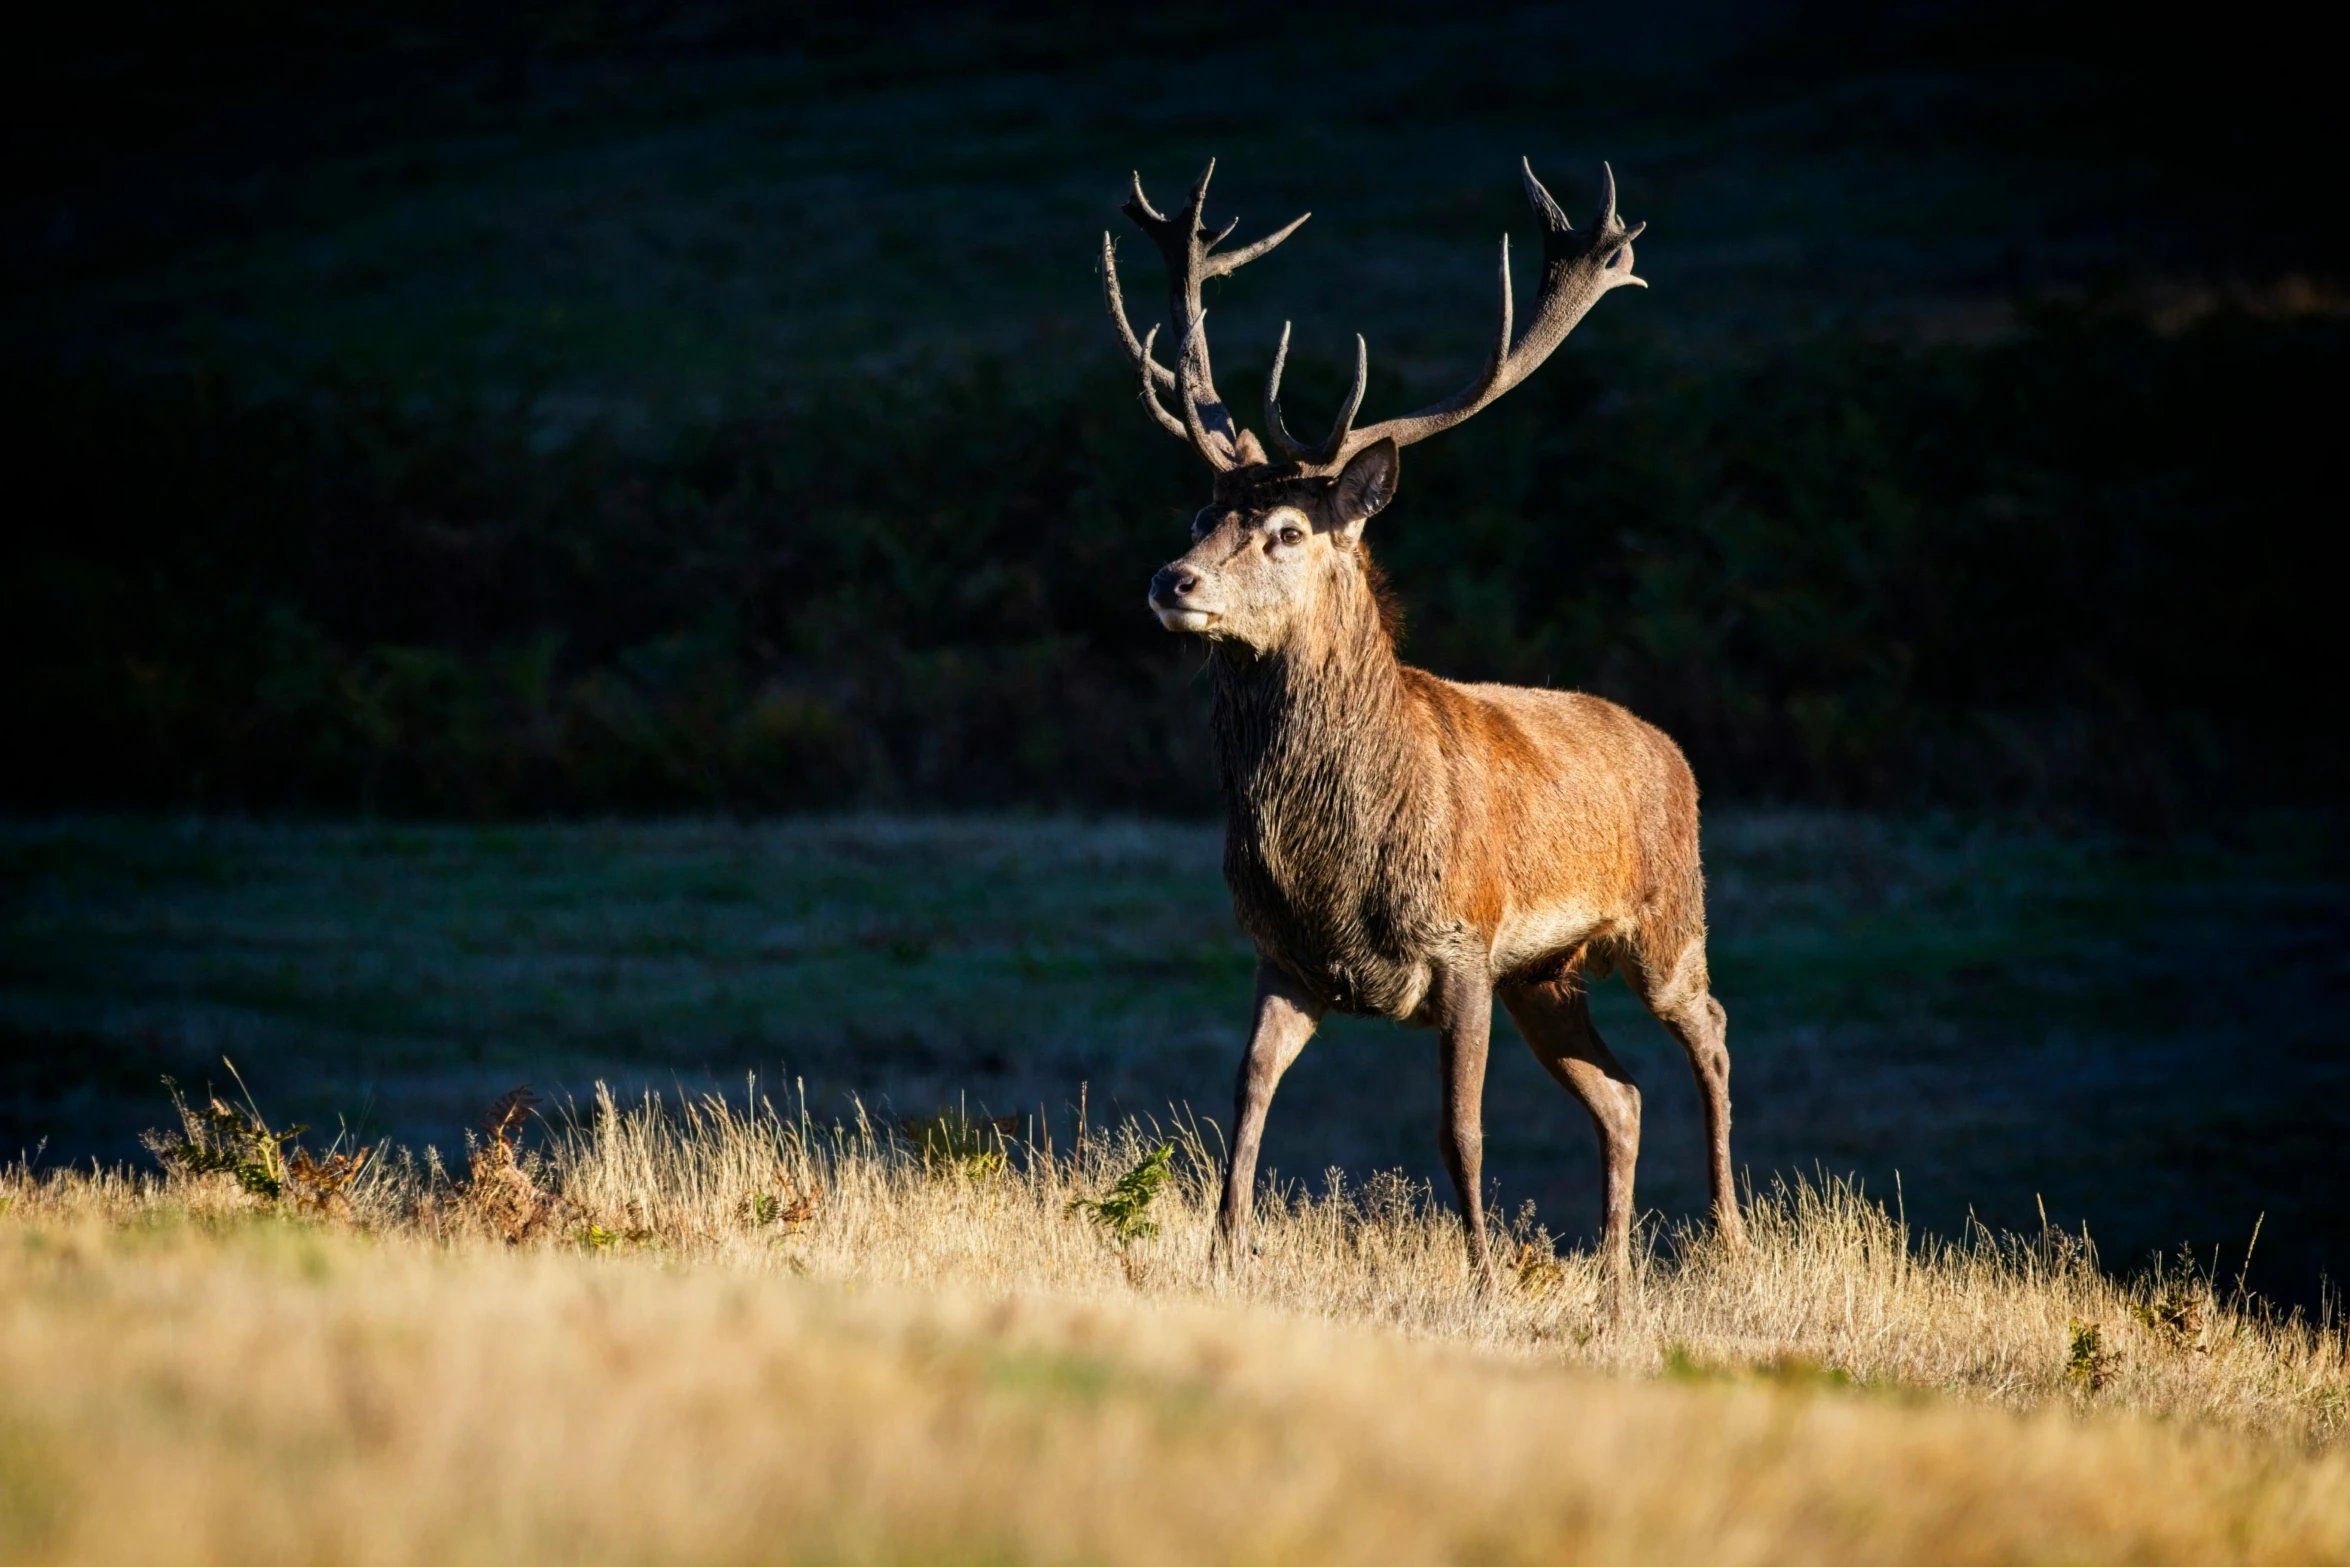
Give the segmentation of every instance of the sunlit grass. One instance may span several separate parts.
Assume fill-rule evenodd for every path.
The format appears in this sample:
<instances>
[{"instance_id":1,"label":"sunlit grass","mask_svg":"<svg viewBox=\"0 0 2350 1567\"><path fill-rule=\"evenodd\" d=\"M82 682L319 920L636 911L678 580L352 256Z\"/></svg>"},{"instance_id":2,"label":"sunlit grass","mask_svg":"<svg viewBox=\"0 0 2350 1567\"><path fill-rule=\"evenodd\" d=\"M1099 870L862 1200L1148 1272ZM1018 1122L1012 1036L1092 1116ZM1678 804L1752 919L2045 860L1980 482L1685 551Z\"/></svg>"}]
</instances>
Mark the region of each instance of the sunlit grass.
<instances>
[{"instance_id":1,"label":"sunlit grass","mask_svg":"<svg viewBox=\"0 0 2350 1567\"><path fill-rule=\"evenodd\" d=\"M1752 1203L1752 1252L1731 1257L1701 1234L1649 1235L1630 1321L1603 1321L1594 1262L1520 1223L1490 1286L1468 1275L1454 1221L1405 1179L1274 1195L1255 1258L1235 1272L1210 1255L1214 1152L1194 1128L1125 1125L1060 1150L978 1123L897 1130L707 1102L678 1111L604 1101L524 1150L509 1101L460 1173L393 1152L313 1202L295 1161L274 1195L235 1174L13 1173L0 1182L0 1543L16 1561L931 1560L2328 1561L2350 1554L2350 1382L2339 1325L2280 1318L2203 1273L2116 1281L2066 1235L1931 1241L1842 1185L1782 1187ZM196 1108L190 1138L267 1136Z\"/></svg>"}]
</instances>

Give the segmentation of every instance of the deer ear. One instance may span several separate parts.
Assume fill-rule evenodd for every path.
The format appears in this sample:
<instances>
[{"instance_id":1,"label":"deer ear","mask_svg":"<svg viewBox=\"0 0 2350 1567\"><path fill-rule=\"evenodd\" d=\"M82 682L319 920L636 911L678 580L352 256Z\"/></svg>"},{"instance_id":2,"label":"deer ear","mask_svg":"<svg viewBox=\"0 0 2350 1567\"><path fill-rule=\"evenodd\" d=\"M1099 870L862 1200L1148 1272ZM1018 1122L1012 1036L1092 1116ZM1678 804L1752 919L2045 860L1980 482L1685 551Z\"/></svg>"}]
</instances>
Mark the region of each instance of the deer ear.
<instances>
[{"instance_id":1,"label":"deer ear","mask_svg":"<svg viewBox=\"0 0 2350 1567\"><path fill-rule=\"evenodd\" d=\"M1338 476L1326 504L1332 522L1350 541L1359 537L1366 522L1393 499L1399 478L1400 454L1394 439L1382 439L1363 449L1349 461Z\"/></svg>"}]
</instances>

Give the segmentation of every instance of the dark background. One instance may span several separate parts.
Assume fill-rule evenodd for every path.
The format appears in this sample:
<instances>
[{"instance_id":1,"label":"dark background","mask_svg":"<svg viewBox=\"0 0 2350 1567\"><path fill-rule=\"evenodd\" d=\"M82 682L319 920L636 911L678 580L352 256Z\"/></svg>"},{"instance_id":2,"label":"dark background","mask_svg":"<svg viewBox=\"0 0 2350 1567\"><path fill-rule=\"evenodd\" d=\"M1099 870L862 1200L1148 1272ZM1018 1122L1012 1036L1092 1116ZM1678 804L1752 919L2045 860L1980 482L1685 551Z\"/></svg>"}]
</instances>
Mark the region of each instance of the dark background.
<instances>
[{"instance_id":1,"label":"dark background","mask_svg":"<svg viewBox=\"0 0 2350 1567\"><path fill-rule=\"evenodd\" d=\"M1756 1171L1857 1170L1935 1229L2089 1222L2120 1264L2185 1241L2232 1269L2264 1212L2256 1285L2305 1304L2348 1266L2342 701L2331 678L2350 337L2337 84L2297 21L2243 9L2180 28L2081 6L1921 5L1137 8L386 3L341 6L98 4L37 15L0 58L10 177L0 191L0 726L0 1155L133 1157L164 1071L201 1083L234 1055L273 1112L454 1146L473 1109L513 1082L725 1086L746 1069L918 1114L965 1093L991 1108L1219 1109L1248 984L1202 829L1120 822L1213 815L1199 664L1139 604L1205 489L1196 461L1143 417L1099 309L1098 235L1118 234L1137 315L1156 315L1157 268L1114 209L1134 168L1163 207L1216 155L1210 214L1249 238L1310 207L1312 223L1211 296L1223 389L1246 411L1285 318L1299 424L1325 417L1354 331L1371 341L1373 418L1450 392L1484 350L1495 235L1515 234L1520 299L1532 290L1520 154L1582 222L1612 159L1650 290L1613 293L1542 372L1468 427L1416 448L1372 539L1408 608L1407 656L1450 676L1581 686L1622 699L1684 743L1707 793L1717 973L1735 1021L1742 1157ZM1268 1155L1290 1173L1433 1166L1425 1037L1338 1027L1285 1088ZM1492 1169L1564 1236L1582 1232L1597 1180L1578 1115L1508 1046L1494 1061ZM1691 1100L1669 1049L1612 987L1599 1009L1649 1095L1642 1200L1684 1214L1703 1202Z\"/></svg>"},{"instance_id":2,"label":"dark background","mask_svg":"<svg viewBox=\"0 0 2350 1567\"><path fill-rule=\"evenodd\" d=\"M1468 429L1419 449L1377 543L1410 605L1409 654L1450 675L1579 685L1621 698L1683 740L1713 798L2013 810L2169 832L2250 803L2330 803L2344 769L2337 697L2320 680L2345 458L2335 431L2345 340L2338 127L2311 48L2277 17L2187 32L2046 6L1498 7L1463 22L1399 6L1095 9L383 3L350 7L102 5L49 15L11 56L4 405L13 522L0 575L0 714L26 744L0 782L14 808L125 806L456 816L934 804L1205 812L1214 807L1188 660L1135 607L1201 477L1138 413L1099 314L1092 256L1135 165L1167 202L1210 152L1226 158L1214 212L1323 215L1214 299L1229 391L1247 409L1275 321L1298 316L1306 418L1336 394L1335 350L1357 329L1374 343L1373 417L1457 384L1486 329L1493 234L1528 224L1510 178L1521 150L1586 214L1599 155L1615 160L1653 290L1612 297L1543 374ZM1131 297L1158 300L1156 265L1128 239Z\"/></svg>"}]
</instances>

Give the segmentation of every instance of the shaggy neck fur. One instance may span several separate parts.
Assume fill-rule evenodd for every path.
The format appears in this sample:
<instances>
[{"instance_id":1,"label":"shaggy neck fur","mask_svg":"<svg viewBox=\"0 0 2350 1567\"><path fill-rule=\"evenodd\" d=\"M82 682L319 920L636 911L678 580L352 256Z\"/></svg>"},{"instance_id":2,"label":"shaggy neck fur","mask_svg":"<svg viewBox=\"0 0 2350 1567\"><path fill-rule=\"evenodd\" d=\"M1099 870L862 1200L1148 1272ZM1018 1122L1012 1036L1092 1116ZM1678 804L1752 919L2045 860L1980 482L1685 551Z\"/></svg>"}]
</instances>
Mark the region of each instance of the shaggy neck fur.
<instances>
[{"instance_id":1,"label":"shaggy neck fur","mask_svg":"<svg viewBox=\"0 0 2350 1567\"><path fill-rule=\"evenodd\" d=\"M1227 814L1226 874L1241 924L1269 955L1332 1007L1351 1012L1393 1012L1408 1005L1425 890L1432 887L1431 802L1402 669L1368 555L1359 551L1332 559L1319 606L1284 646L1263 654L1220 647L1215 655L1214 735Z\"/></svg>"}]
</instances>

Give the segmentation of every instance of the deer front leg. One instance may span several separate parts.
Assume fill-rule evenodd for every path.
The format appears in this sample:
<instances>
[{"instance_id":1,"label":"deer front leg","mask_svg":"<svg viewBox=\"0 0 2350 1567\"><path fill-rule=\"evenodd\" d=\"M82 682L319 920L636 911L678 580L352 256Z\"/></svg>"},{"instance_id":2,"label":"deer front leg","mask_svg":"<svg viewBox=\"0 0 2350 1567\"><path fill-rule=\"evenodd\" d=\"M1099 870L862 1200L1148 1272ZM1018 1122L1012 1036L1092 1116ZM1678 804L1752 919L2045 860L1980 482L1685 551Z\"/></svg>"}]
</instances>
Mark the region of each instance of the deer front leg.
<instances>
[{"instance_id":1,"label":"deer front leg","mask_svg":"<svg viewBox=\"0 0 2350 1567\"><path fill-rule=\"evenodd\" d=\"M1442 971L1433 979L1434 1020L1439 1031L1442 1098L1439 1129L1440 1153L1457 1191L1471 1271L1481 1283L1491 1281L1492 1263L1481 1198L1482 1128L1482 1093L1488 1057L1493 993L1488 974L1465 969Z\"/></svg>"},{"instance_id":2,"label":"deer front leg","mask_svg":"<svg viewBox=\"0 0 2350 1567\"><path fill-rule=\"evenodd\" d=\"M1279 967L1260 958L1256 976L1254 1020L1251 1038L1236 1078L1233 1140L1219 1216L1218 1237L1224 1255L1236 1265L1249 1254L1254 1181L1266 1116L1278 1082L1309 1041L1323 1010Z\"/></svg>"}]
</instances>

